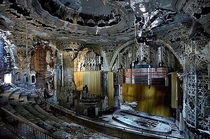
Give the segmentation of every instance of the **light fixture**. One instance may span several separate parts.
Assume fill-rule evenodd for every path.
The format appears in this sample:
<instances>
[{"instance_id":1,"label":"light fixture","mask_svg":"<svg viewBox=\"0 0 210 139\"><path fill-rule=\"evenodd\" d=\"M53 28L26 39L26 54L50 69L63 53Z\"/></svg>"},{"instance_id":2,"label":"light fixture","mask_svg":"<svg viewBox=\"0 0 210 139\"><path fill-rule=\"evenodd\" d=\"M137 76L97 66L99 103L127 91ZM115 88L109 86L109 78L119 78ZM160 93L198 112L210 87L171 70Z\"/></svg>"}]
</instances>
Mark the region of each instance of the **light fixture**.
<instances>
[{"instance_id":1,"label":"light fixture","mask_svg":"<svg viewBox=\"0 0 210 139\"><path fill-rule=\"evenodd\" d=\"M4 76L4 83L7 83L11 84L12 78L12 74L10 73L5 73Z\"/></svg>"}]
</instances>

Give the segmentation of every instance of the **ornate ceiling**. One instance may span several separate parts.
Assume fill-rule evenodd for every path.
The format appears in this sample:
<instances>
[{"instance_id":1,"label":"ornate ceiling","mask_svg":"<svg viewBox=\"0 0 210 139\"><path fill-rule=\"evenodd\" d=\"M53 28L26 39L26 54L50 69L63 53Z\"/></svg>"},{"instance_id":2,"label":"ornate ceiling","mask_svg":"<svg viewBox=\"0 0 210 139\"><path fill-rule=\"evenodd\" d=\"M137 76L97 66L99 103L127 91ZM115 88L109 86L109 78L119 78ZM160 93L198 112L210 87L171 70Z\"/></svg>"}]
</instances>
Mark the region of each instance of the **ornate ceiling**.
<instances>
[{"instance_id":1,"label":"ornate ceiling","mask_svg":"<svg viewBox=\"0 0 210 139\"><path fill-rule=\"evenodd\" d=\"M22 38L24 41L24 35L29 39L33 40L35 35L43 39L63 42L72 40L80 42L84 44L96 45L113 44L122 44L135 39L139 42L146 42L152 46L159 45L157 39L168 43L174 49L180 49L179 47L182 41L189 41L189 37L194 38L195 40L201 36L205 37L204 42L208 37L209 39L210 29L210 0L190 0L186 1L180 0L0 0L0 28L3 30L9 30L18 34L23 34Z\"/></svg>"},{"instance_id":2,"label":"ornate ceiling","mask_svg":"<svg viewBox=\"0 0 210 139\"><path fill-rule=\"evenodd\" d=\"M192 0L187 2L179 0L129 0L75 0L28 0L30 1L22 0L0 0L0 25L1 29L7 29L15 32L28 33L39 36L43 38L54 40L79 40L89 44L107 43L108 42L114 43L125 42L135 38L135 18L150 17L150 20L144 28L149 30L154 29L153 33L157 36L161 34L164 35L169 32L168 29L175 30L181 25L186 24L187 32L191 29L193 31L199 25L193 26L192 20L198 23L204 32L210 34L209 25L209 11L208 11L210 4L207 0ZM161 20L165 23L156 23L158 17L169 18L168 20ZM140 11L143 5L144 10ZM154 28L148 27L153 25ZM153 20L151 15L154 15ZM143 16L146 12L147 14Z\"/></svg>"},{"instance_id":3,"label":"ornate ceiling","mask_svg":"<svg viewBox=\"0 0 210 139\"><path fill-rule=\"evenodd\" d=\"M2 29L8 29L17 32L27 33L31 33L40 37L52 40L79 40L87 43L110 42L114 42L125 41L133 38L134 36L133 15L131 11L122 6L122 2L106 2L104 3L100 0L95 0L89 1L85 0L81 1L69 1L67 2L63 0L60 1L56 0L43 0L45 1L37 0L28 1L24 0L12 0L8 1L6 0L1 2L0 23Z\"/></svg>"}]
</instances>

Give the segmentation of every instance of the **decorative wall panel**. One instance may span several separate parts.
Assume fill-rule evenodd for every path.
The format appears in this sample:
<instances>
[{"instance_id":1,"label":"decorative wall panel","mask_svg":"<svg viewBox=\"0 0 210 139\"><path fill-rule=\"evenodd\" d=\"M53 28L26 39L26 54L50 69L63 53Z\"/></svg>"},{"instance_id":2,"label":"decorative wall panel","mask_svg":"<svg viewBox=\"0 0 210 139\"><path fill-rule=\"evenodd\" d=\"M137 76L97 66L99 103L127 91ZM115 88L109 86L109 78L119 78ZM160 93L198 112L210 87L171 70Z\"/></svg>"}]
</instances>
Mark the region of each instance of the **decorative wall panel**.
<instances>
[{"instance_id":1,"label":"decorative wall panel","mask_svg":"<svg viewBox=\"0 0 210 139\"><path fill-rule=\"evenodd\" d=\"M121 73L125 74L123 75L125 83L134 84L138 83L139 84L156 85L165 85L165 79L168 75L168 68L135 68L133 69L124 69L123 73L122 71Z\"/></svg>"},{"instance_id":2,"label":"decorative wall panel","mask_svg":"<svg viewBox=\"0 0 210 139\"><path fill-rule=\"evenodd\" d=\"M209 79L207 73L201 72L198 73L197 92L197 114L198 128L205 129L203 130L208 130L209 125L208 120L209 115L207 114L206 113L206 108L210 105L208 105L209 89L208 91Z\"/></svg>"},{"instance_id":3,"label":"decorative wall panel","mask_svg":"<svg viewBox=\"0 0 210 139\"><path fill-rule=\"evenodd\" d=\"M197 127L197 107L196 109L197 102L196 104L197 100L197 76L196 71L191 71L187 76L186 93L186 104L185 108L186 112L186 118L187 122L191 124L192 126Z\"/></svg>"}]
</instances>

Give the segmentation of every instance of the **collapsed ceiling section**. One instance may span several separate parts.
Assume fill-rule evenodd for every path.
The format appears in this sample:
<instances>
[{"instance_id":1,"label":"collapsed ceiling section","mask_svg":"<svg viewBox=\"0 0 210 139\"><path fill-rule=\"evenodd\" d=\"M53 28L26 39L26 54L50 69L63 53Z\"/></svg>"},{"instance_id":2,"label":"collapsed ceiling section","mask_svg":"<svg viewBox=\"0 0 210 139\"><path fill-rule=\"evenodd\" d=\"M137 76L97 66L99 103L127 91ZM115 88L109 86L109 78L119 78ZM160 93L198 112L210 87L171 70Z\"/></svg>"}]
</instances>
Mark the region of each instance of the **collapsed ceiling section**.
<instances>
[{"instance_id":1,"label":"collapsed ceiling section","mask_svg":"<svg viewBox=\"0 0 210 139\"><path fill-rule=\"evenodd\" d=\"M42 8L50 13L50 15L58 17L60 19L72 24L77 24L81 26L96 27L109 27L113 25L115 25L119 23L121 19L120 15L114 8L107 5L104 5L102 1L100 0L95 0L89 1L85 0L79 1L80 0L72 1L74 0L67 1L63 0L59 1L55 1L51 0L43 1L39 0L39 4L40 3Z\"/></svg>"}]
</instances>

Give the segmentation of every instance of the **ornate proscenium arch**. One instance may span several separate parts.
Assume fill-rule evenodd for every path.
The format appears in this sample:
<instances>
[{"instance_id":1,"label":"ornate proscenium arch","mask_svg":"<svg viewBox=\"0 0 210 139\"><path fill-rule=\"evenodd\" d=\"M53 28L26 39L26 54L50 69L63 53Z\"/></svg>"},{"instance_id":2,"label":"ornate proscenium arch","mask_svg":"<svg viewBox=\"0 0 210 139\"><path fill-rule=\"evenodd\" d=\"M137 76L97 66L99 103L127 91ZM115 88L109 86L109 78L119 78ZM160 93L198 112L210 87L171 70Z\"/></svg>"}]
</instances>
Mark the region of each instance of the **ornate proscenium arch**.
<instances>
[{"instance_id":1,"label":"ornate proscenium arch","mask_svg":"<svg viewBox=\"0 0 210 139\"><path fill-rule=\"evenodd\" d=\"M120 51L127 46L135 43L135 42L136 41L133 40L129 41L119 46L115 51L111 59L111 61L109 65L109 69L111 69L112 68L117 57Z\"/></svg>"},{"instance_id":2,"label":"ornate proscenium arch","mask_svg":"<svg viewBox=\"0 0 210 139\"><path fill-rule=\"evenodd\" d=\"M136 41L133 40L129 41L119 46L114 53L110 63L109 65L109 69L110 69L112 68L117 57L119 52L124 48L129 45L136 43L134 42ZM184 62L182 58L180 57L181 56L176 53L178 52L175 52L171 45L162 40L158 39L157 38L156 43L162 44L168 48L174 55L178 60L181 65L183 66Z\"/></svg>"},{"instance_id":3,"label":"ornate proscenium arch","mask_svg":"<svg viewBox=\"0 0 210 139\"><path fill-rule=\"evenodd\" d=\"M181 57L176 53L178 52L175 52L173 48L170 46L172 45L170 45L164 41L159 39L157 39L156 42L159 43L160 43L167 47L174 55L178 60L181 65L183 66L184 62L183 64L183 59L181 59Z\"/></svg>"}]
</instances>

